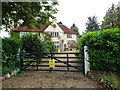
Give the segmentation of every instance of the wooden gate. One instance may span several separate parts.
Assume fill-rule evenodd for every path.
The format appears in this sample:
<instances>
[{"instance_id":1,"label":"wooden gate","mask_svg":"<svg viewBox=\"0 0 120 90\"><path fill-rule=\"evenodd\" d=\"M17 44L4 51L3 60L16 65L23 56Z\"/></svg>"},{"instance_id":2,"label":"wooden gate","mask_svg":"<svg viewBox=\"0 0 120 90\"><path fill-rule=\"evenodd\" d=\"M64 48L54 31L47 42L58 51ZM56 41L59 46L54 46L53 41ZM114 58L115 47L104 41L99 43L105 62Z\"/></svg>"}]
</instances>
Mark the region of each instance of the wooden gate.
<instances>
[{"instance_id":1,"label":"wooden gate","mask_svg":"<svg viewBox=\"0 0 120 90\"><path fill-rule=\"evenodd\" d=\"M41 71L51 71L49 68L49 60L54 60L55 62L55 66L52 71L63 71L68 72L68 71L71 72L83 72L83 68L84 70L83 65L84 65L83 58L81 53L76 53L73 52L69 53L20 53L21 60L20 58L21 68L22 70L26 70Z\"/></svg>"}]
</instances>

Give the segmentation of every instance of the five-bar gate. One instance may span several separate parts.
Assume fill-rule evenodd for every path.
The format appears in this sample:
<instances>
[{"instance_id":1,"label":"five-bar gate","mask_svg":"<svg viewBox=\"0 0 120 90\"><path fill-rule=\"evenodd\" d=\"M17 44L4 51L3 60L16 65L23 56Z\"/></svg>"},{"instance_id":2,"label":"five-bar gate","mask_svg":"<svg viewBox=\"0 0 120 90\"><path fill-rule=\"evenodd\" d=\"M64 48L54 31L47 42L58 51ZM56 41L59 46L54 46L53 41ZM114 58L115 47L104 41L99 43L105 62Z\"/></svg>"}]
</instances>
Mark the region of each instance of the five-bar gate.
<instances>
[{"instance_id":1,"label":"five-bar gate","mask_svg":"<svg viewBox=\"0 0 120 90\"><path fill-rule=\"evenodd\" d=\"M21 67L19 67L23 70L27 70L40 71L51 71L49 68L49 60L54 60L55 62L55 66L53 70L52 71L62 71L69 72L67 71L72 72L83 72L83 64L84 66L83 62L84 64L83 59L83 57L81 53L77 53L72 52L68 53L20 53L21 60L20 58Z\"/></svg>"}]
</instances>

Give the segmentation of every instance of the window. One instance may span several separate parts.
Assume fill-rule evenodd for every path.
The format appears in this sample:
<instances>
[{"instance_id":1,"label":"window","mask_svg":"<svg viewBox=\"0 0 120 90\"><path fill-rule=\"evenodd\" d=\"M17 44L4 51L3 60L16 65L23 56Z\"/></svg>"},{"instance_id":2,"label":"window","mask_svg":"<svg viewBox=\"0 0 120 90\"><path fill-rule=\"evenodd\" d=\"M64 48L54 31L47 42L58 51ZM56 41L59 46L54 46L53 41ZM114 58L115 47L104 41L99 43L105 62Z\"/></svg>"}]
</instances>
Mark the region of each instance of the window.
<instances>
[{"instance_id":1,"label":"window","mask_svg":"<svg viewBox=\"0 0 120 90\"><path fill-rule=\"evenodd\" d=\"M58 37L59 36L59 32L51 32L51 36L54 37Z\"/></svg>"},{"instance_id":2,"label":"window","mask_svg":"<svg viewBox=\"0 0 120 90\"><path fill-rule=\"evenodd\" d=\"M67 38L72 38L72 34L67 34Z\"/></svg>"},{"instance_id":3,"label":"window","mask_svg":"<svg viewBox=\"0 0 120 90\"><path fill-rule=\"evenodd\" d=\"M20 32L20 37L24 36L25 35L29 33L27 32Z\"/></svg>"},{"instance_id":4,"label":"window","mask_svg":"<svg viewBox=\"0 0 120 90\"><path fill-rule=\"evenodd\" d=\"M52 42L54 43L55 47L59 49L59 42L56 41Z\"/></svg>"},{"instance_id":5,"label":"window","mask_svg":"<svg viewBox=\"0 0 120 90\"><path fill-rule=\"evenodd\" d=\"M57 25L53 24L53 28L56 28L56 26Z\"/></svg>"}]
</instances>

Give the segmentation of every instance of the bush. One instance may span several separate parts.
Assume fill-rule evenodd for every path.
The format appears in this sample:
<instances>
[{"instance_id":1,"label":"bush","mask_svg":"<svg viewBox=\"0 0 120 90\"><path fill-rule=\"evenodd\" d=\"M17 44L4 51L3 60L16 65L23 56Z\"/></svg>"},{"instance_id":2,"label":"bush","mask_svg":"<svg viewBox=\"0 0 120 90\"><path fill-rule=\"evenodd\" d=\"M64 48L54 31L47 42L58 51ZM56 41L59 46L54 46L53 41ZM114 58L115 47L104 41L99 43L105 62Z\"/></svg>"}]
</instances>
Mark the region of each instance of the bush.
<instances>
[{"instance_id":1,"label":"bush","mask_svg":"<svg viewBox=\"0 0 120 90\"><path fill-rule=\"evenodd\" d=\"M81 51L85 45L87 45L89 49L89 54L90 68L93 70L105 70L118 71L120 67L120 30L118 29L108 29L110 30L106 30L94 32L89 32L83 35L82 36L79 40L79 47Z\"/></svg>"},{"instance_id":2,"label":"bush","mask_svg":"<svg viewBox=\"0 0 120 90\"><path fill-rule=\"evenodd\" d=\"M22 37L22 51L29 52L29 53L34 52L39 52L43 53L54 52L56 51L56 49L52 41L50 40L41 40L39 35L37 34L28 34Z\"/></svg>"},{"instance_id":3,"label":"bush","mask_svg":"<svg viewBox=\"0 0 120 90\"><path fill-rule=\"evenodd\" d=\"M44 53L55 52L56 49L52 41L50 40L42 40L38 34L28 34L22 37L22 52L33 53ZM41 57L44 55L39 54L39 58L41 56ZM29 63L27 62L23 64L27 65ZM42 58L40 58L40 59L37 60L42 61ZM38 54L34 55L38 57ZM32 56L34 56L33 54ZM27 60L29 60L28 58Z\"/></svg>"},{"instance_id":4,"label":"bush","mask_svg":"<svg viewBox=\"0 0 120 90\"><path fill-rule=\"evenodd\" d=\"M52 41L50 40L42 40L39 38L41 37L36 34L29 34L24 36L23 35L22 40L18 39L17 40L14 38L6 38L2 39L2 43L0 43L0 48L2 49L1 53L2 51L2 73L0 73L0 75L4 75L11 72L12 71L19 68L20 64L18 60L17 59L18 50L21 46L21 52L25 51L24 52L32 53L30 52L38 52L42 53L55 52L56 50L56 49ZM1 68L0 66L0 70L1 72Z\"/></svg>"},{"instance_id":5,"label":"bush","mask_svg":"<svg viewBox=\"0 0 120 90\"><path fill-rule=\"evenodd\" d=\"M31 53L32 52L48 52L48 51L44 43L40 38L41 37L36 34L28 34L22 37L22 51Z\"/></svg>"},{"instance_id":6,"label":"bush","mask_svg":"<svg viewBox=\"0 0 120 90\"><path fill-rule=\"evenodd\" d=\"M50 52L57 52L58 51L55 46L53 42L50 40L45 40L44 43L49 53Z\"/></svg>"},{"instance_id":7,"label":"bush","mask_svg":"<svg viewBox=\"0 0 120 90\"><path fill-rule=\"evenodd\" d=\"M11 71L16 69L19 68L19 61L17 60L18 48L19 48L21 44L19 43L22 43L18 40L16 40L12 38L6 38L2 39L2 75L4 75L11 72Z\"/></svg>"}]
</instances>

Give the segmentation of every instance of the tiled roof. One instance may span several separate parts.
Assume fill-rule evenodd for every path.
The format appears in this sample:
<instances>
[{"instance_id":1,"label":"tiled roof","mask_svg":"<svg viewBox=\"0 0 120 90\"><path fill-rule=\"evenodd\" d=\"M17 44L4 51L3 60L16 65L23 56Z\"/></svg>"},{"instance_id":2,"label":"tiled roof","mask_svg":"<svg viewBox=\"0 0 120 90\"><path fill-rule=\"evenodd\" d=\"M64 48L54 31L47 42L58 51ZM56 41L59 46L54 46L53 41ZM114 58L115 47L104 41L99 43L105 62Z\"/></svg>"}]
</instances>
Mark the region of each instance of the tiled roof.
<instances>
[{"instance_id":1,"label":"tiled roof","mask_svg":"<svg viewBox=\"0 0 120 90\"><path fill-rule=\"evenodd\" d=\"M46 25L41 25L39 30L37 27L33 26L31 27L33 28L29 28L26 26L20 27L22 26L18 26L12 30L17 31L22 31L35 32L41 32L45 30L48 26Z\"/></svg>"},{"instance_id":2,"label":"tiled roof","mask_svg":"<svg viewBox=\"0 0 120 90\"><path fill-rule=\"evenodd\" d=\"M63 30L65 34L76 34L76 32L75 32L71 29L70 29L64 25L62 24L58 24L62 30Z\"/></svg>"},{"instance_id":3,"label":"tiled roof","mask_svg":"<svg viewBox=\"0 0 120 90\"><path fill-rule=\"evenodd\" d=\"M49 26L47 25L40 25L40 29L36 28L38 27L32 26L32 28L28 28L27 26L20 27L22 26L18 26L12 30L15 31L22 31L26 32L24 31L29 32L42 32ZM71 29L70 29L61 23L58 23L59 27L63 30L65 34L76 34L76 32L75 32Z\"/></svg>"}]
</instances>

